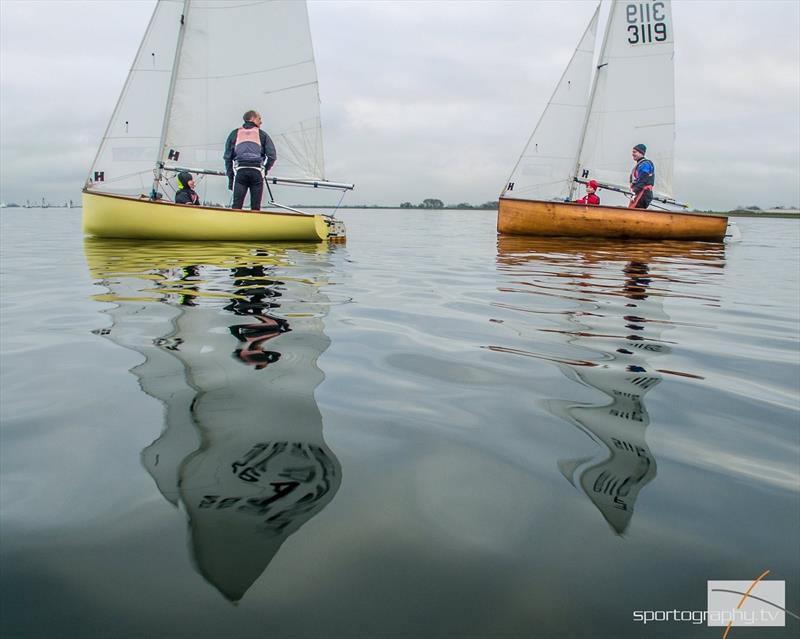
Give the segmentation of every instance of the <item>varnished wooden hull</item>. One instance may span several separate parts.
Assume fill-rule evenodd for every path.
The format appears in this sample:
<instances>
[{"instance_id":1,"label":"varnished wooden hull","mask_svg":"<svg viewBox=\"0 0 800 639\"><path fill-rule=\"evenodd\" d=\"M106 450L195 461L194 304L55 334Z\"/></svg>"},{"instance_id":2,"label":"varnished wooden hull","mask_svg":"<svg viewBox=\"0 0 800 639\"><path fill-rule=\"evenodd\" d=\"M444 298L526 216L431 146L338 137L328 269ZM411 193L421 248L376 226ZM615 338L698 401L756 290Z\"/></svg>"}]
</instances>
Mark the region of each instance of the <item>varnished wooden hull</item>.
<instances>
[{"instance_id":1,"label":"varnished wooden hull","mask_svg":"<svg viewBox=\"0 0 800 639\"><path fill-rule=\"evenodd\" d=\"M691 240L722 241L725 236L727 225L727 217L703 215L687 213L588 205L562 202L521 200L501 198L499 202L497 229L500 234L560 237L586 237L627 238L661 240Z\"/></svg>"},{"instance_id":2,"label":"varnished wooden hull","mask_svg":"<svg viewBox=\"0 0 800 639\"><path fill-rule=\"evenodd\" d=\"M237 241L319 241L329 239L329 229L323 216L316 215L264 212L184 205L124 196L95 193L83 191L83 232L96 237L156 240Z\"/></svg>"}]
</instances>

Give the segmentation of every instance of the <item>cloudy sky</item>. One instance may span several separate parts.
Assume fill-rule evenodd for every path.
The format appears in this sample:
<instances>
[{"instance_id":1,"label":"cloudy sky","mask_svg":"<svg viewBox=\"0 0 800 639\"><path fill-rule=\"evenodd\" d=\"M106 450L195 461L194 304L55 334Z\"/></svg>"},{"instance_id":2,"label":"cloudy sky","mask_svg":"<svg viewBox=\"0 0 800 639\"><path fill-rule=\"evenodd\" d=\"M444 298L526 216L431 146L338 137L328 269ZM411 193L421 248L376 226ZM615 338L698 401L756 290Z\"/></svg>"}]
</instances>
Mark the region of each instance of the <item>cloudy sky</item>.
<instances>
[{"instance_id":1,"label":"cloudy sky","mask_svg":"<svg viewBox=\"0 0 800 639\"><path fill-rule=\"evenodd\" d=\"M391 205L435 196L448 203L481 202L496 199L596 6L596 1L518 1L339 2L334 0L308 3L319 76L328 178L358 185L346 202ZM798 0L675 0L677 133L674 195L695 207L726 210L738 205L797 206L800 201L800 7ZM78 199L81 188L154 6L154 0L0 0L0 200L7 201Z\"/></svg>"}]
</instances>

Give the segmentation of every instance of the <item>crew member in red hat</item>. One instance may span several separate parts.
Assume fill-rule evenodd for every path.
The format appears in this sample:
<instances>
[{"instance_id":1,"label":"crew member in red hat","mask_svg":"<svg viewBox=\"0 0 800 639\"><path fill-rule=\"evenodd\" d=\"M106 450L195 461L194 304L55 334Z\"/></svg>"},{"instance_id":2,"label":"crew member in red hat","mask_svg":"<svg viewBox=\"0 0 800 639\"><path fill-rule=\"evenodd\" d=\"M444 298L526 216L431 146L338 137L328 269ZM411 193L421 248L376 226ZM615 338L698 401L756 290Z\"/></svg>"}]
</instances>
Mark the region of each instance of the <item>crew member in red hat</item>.
<instances>
[{"instance_id":1,"label":"crew member in red hat","mask_svg":"<svg viewBox=\"0 0 800 639\"><path fill-rule=\"evenodd\" d=\"M586 195L575 202L581 204L598 205L600 204L600 200L596 193L598 187L598 183L594 180L590 180L586 185Z\"/></svg>"}]
</instances>

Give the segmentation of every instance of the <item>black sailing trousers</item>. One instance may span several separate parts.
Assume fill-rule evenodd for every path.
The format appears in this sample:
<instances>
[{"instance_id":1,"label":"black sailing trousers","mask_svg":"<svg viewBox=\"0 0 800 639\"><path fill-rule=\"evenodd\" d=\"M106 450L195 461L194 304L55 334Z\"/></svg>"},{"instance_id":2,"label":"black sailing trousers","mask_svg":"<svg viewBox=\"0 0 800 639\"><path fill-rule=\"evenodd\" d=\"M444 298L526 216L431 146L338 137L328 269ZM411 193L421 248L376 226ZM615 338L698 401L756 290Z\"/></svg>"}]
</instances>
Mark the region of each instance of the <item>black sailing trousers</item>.
<instances>
[{"instance_id":1,"label":"black sailing trousers","mask_svg":"<svg viewBox=\"0 0 800 639\"><path fill-rule=\"evenodd\" d=\"M260 210L264 184L263 175L258 168L252 168L240 167L236 172L233 191L233 209L242 209L246 193L249 189L250 195L250 206L251 210Z\"/></svg>"}]
</instances>

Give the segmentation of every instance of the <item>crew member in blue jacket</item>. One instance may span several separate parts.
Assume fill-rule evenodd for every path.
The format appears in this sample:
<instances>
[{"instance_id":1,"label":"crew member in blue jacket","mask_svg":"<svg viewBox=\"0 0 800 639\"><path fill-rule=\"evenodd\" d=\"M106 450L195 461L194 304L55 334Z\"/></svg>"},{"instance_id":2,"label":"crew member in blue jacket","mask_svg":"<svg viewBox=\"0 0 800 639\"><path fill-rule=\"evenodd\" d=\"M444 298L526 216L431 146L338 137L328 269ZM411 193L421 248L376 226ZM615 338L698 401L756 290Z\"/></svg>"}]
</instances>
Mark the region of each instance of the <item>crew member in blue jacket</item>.
<instances>
[{"instance_id":1,"label":"crew member in blue jacket","mask_svg":"<svg viewBox=\"0 0 800 639\"><path fill-rule=\"evenodd\" d=\"M652 190L655 183L655 169L653 163L649 160L645 158L646 148L645 144L636 144L632 150L632 158L636 163L630 175L630 185L633 196L629 204L629 208L639 208L644 209L648 208L653 198Z\"/></svg>"},{"instance_id":2,"label":"crew member in blue jacket","mask_svg":"<svg viewBox=\"0 0 800 639\"><path fill-rule=\"evenodd\" d=\"M250 195L250 209L260 210L263 191L264 176L273 166L277 158L275 147L269 135L260 129L262 118L258 112L250 110L243 115L244 125L231 132L227 139L223 156L229 182L227 187L233 191L233 209L239 209L243 207L245 196L249 189Z\"/></svg>"}]
</instances>

